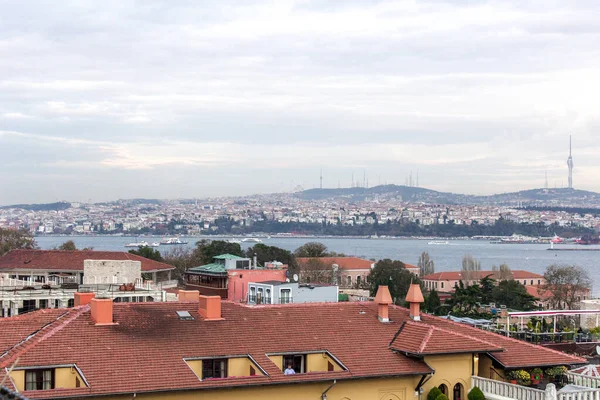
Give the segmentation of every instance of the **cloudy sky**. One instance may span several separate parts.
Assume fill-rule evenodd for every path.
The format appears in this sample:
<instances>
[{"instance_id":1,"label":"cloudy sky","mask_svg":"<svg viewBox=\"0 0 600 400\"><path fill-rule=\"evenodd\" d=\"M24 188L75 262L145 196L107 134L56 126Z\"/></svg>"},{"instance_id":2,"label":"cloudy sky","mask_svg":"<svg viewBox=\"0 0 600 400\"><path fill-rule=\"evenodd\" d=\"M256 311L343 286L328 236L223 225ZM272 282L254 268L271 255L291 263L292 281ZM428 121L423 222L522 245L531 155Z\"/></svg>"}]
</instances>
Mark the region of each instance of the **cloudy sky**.
<instances>
[{"instance_id":1,"label":"cloudy sky","mask_svg":"<svg viewBox=\"0 0 600 400\"><path fill-rule=\"evenodd\" d=\"M600 88L600 3L596 1L469 1L279 0L267 2L235 1L44 1L4 0L0 4L0 204L65 200L98 201L135 197L186 198L287 191L299 184L306 188L318 186L321 168L325 187L350 186L352 178L367 175L370 186L380 183L404 184L409 172L418 173L421 187L465 193L484 194L543 186L546 170L550 187L567 184L568 134L573 135L576 188L600 191L600 123L598 103Z\"/></svg>"}]
</instances>

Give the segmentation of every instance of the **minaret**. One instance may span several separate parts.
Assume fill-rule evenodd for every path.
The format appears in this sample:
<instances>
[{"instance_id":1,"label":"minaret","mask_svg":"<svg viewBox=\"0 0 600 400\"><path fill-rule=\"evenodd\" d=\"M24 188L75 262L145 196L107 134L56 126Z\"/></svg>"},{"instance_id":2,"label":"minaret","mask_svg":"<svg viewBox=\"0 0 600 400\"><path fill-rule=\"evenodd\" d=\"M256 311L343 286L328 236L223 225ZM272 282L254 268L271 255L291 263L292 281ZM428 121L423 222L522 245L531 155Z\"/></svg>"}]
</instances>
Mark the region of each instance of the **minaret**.
<instances>
[{"instance_id":1,"label":"minaret","mask_svg":"<svg viewBox=\"0 0 600 400\"><path fill-rule=\"evenodd\" d=\"M545 189L548 189L548 184L547 169L545 172Z\"/></svg>"},{"instance_id":2,"label":"minaret","mask_svg":"<svg viewBox=\"0 0 600 400\"><path fill-rule=\"evenodd\" d=\"M573 188L572 176L573 168L573 164L571 148L571 136L570 134L569 152L569 156L567 160L567 165L569 170L568 181L568 188L571 189Z\"/></svg>"},{"instance_id":3,"label":"minaret","mask_svg":"<svg viewBox=\"0 0 600 400\"><path fill-rule=\"evenodd\" d=\"M320 171L320 189L323 189L323 181L322 168Z\"/></svg>"}]
</instances>

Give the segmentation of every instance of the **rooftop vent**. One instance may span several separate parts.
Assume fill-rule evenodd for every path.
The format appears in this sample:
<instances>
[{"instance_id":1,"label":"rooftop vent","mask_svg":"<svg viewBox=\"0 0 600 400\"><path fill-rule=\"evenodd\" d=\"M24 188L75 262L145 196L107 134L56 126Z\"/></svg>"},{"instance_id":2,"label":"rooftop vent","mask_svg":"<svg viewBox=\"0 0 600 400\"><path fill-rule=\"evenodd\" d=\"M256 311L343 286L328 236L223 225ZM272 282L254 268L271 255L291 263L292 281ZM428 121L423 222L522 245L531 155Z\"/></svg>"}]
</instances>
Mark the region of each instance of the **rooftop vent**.
<instances>
[{"instance_id":1,"label":"rooftop vent","mask_svg":"<svg viewBox=\"0 0 600 400\"><path fill-rule=\"evenodd\" d=\"M194 320L194 317L187 311L176 311L177 314L180 320Z\"/></svg>"}]
</instances>

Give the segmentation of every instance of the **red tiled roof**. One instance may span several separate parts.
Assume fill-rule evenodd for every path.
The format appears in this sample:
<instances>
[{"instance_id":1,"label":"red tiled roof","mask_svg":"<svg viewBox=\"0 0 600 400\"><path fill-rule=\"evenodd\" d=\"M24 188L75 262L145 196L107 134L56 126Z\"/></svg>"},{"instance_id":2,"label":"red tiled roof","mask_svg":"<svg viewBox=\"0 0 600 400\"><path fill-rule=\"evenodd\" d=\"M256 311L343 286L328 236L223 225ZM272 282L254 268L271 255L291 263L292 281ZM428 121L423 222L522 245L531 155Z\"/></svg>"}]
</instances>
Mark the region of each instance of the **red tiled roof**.
<instances>
[{"instance_id":1,"label":"red tiled roof","mask_svg":"<svg viewBox=\"0 0 600 400\"><path fill-rule=\"evenodd\" d=\"M49 250L32 250L16 249L8 252L0 258L0 270L14 270L18 269L31 270L45 270L60 271L64 270L75 271L83 271L84 267L84 260L114 260L121 261L128 260L141 262L141 267L142 271L147 272L167 270L171 270L175 268L168 264L148 259L128 252L83 250L77 251Z\"/></svg>"},{"instance_id":2,"label":"red tiled roof","mask_svg":"<svg viewBox=\"0 0 600 400\"><path fill-rule=\"evenodd\" d=\"M439 272L427 275L421 279L428 280L435 280L439 281L444 280L459 280L463 279L461 271L448 271L444 272ZM512 270L513 278L517 280L520 279L543 279L543 275L538 274L527 271L521 270ZM495 276L496 272L492 271L474 271L473 274L474 278L478 280L486 276L491 275L490 277L494 279L498 279Z\"/></svg>"},{"instance_id":3,"label":"red tiled roof","mask_svg":"<svg viewBox=\"0 0 600 400\"><path fill-rule=\"evenodd\" d=\"M316 257L312 258L308 257L305 258L301 257L296 259L299 264L304 264L313 259L317 260L323 263L328 266L330 266L333 264L337 264L341 270L355 270L360 269L369 270L371 269L371 265L375 263L374 261L364 259L356 257Z\"/></svg>"},{"instance_id":4,"label":"red tiled roof","mask_svg":"<svg viewBox=\"0 0 600 400\"><path fill-rule=\"evenodd\" d=\"M425 314L421 316L423 322L431 325L449 330L488 342L492 343L503 348L504 351L490 354L491 357L495 359L506 368L512 369L517 368L528 368L561 365L574 365L588 363L585 359L547 348L469 326L468 325Z\"/></svg>"},{"instance_id":5,"label":"red tiled roof","mask_svg":"<svg viewBox=\"0 0 600 400\"><path fill-rule=\"evenodd\" d=\"M404 262L405 268L410 269L414 269L419 270L421 269L417 266L411 264L405 263Z\"/></svg>"},{"instance_id":6,"label":"red tiled roof","mask_svg":"<svg viewBox=\"0 0 600 400\"><path fill-rule=\"evenodd\" d=\"M429 374L433 371L421 360L393 351L389 346L400 325L410 320L408 309L391 306L389 312L391 323L380 323L377 317L377 304L370 302L288 304L251 307L229 302L222 302L222 321L205 321L197 311L198 303L173 303L114 303L114 320L117 325L95 326L91 321L89 306L82 306L66 310L66 314L40 329L40 311L18 317L30 322L30 334L26 330L14 335L6 328L12 319L0 319L0 331L15 337L4 344L9 346L28 336L28 340L13 347L0 358L0 371L19 357L19 367L36 367L76 364L91 387L78 389L49 391L28 391L23 394L32 398L72 397L153 391L188 390L255 385L265 385L292 382L296 383L373 377ZM433 334L425 343L425 350L438 351L443 345L437 333L450 331L452 336L446 340L456 349L479 351L493 351L501 347L505 352L493 353L493 357L508 366L575 364L584 363L583 359L508 338L436 317L422 315L423 322L405 324L411 328L417 327L416 335L425 333L424 327ZM199 380L183 360L187 358L232 356L248 354L267 372L267 376L238 377ZM348 369L340 372L314 372L287 376L265 355L270 353L328 351ZM178 319L175 311L188 311L195 319L191 321ZM403 337L394 339L394 347L403 346ZM460 337L467 344L461 345L456 337ZM289 327L282 331L272 327ZM406 342L407 348L416 345Z\"/></svg>"},{"instance_id":7,"label":"red tiled roof","mask_svg":"<svg viewBox=\"0 0 600 400\"><path fill-rule=\"evenodd\" d=\"M502 351L502 348L491 343L463 334L434 326L413 321L406 321L400 328L398 332L390 344L390 348L405 353L416 355L451 354L460 353L489 352Z\"/></svg>"}]
</instances>

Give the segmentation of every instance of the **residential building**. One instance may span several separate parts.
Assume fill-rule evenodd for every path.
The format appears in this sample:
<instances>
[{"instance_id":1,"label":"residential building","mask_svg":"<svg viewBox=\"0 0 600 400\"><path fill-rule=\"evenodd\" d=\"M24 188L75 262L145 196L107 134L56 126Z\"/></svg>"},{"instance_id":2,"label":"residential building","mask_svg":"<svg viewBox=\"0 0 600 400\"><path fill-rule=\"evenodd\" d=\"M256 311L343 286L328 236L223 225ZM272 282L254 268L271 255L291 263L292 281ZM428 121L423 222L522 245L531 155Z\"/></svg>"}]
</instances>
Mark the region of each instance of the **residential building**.
<instances>
[{"instance_id":1,"label":"residential building","mask_svg":"<svg viewBox=\"0 0 600 400\"><path fill-rule=\"evenodd\" d=\"M288 304L259 307L220 300L218 296L199 295L198 291L180 291L180 302L162 303L114 303L110 300L76 296L78 307L66 310L41 310L25 315L0 320L0 381L5 380L7 388L33 399L75 398L152 399L337 399L403 399L420 398L434 387L439 387L452 400L465 399L474 382L489 382L488 378L501 379L506 370L563 365L574 366L586 363L584 359L422 313L419 308L423 298L418 285L412 285L407 295L410 309L394 306L387 287L381 285L374 302ZM289 366L296 374L283 374Z\"/></svg>"},{"instance_id":2,"label":"residential building","mask_svg":"<svg viewBox=\"0 0 600 400\"><path fill-rule=\"evenodd\" d=\"M424 276L422 279L424 286L427 290L434 290L447 293L453 293L455 288L461 281L467 285L478 283L483 278L487 276L498 281L499 277L497 271L473 271L467 281L461 271L448 271L446 272L438 272ZM527 287L532 287L536 288L544 285L546 281L542 275L522 270L512 270L512 278L518 281Z\"/></svg>"},{"instance_id":3,"label":"residential building","mask_svg":"<svg viewBox=\"0 0 600 400\"><path fill-rule=\"evenodd\" d=\"M117 275L115 280L111 278L106 281L87 282L84 278L86 261L97 260L106 262L119 261L136 261L140 263L141 273L146 274L154 282L171 281L171 271L175 269L173 266L126 252L110 251L79 250L75 251L51 250L34 250L14 249L0 257L0 286L8 286L15 280L34 284L72 282L80 284L89 283L122 283Z\"/></svg>"},{"instance_id":4,"label":"residential building","mask_svg":"<svg viewBox=\"0 0 600 400\"><path fill-rule=\"evenodd\" d=\"M263 267L257 264L256 259L245 258L229 254L224 254L214 257L214 263L188 269L184 274L184 278L186 289L191 290L199 290L202 294L219 296L223 299L239 302L246 302L248 294L248 282L273 281L285 282L287 278L287 265L275 262L268 263Z\"/></svg>"},{"instance_id":5,"label":"residential building","mask_svg":"<svg viewBox=\"0 0 600 400\"><path fill-rule=\"evenodd\" d=\"M371 270L375 266L375 262L373 261L356 257L327 257L303 258L296 258L301 270L311 262L317 260L327 267L332 267L334 271L338 271L340 281L338 283L341 288L352 288L359 287L368 282L367 278ZM301 273L301 280L302 278L302 271Z\"/></svg>"},{"instance_id":6,"label":"residential building","mask_svg":"<svg viewBox=\"0 0 600 400\"><path fill-rule=\"evenodd\" d=\"M319 302L337 302L339 297L338 287L333 285L300 283L294 282L264 281L266 282L250 282L248 285L248 304L260 305L261 304L281 304L296 303Z\"/></svg>"}]
</instances>

